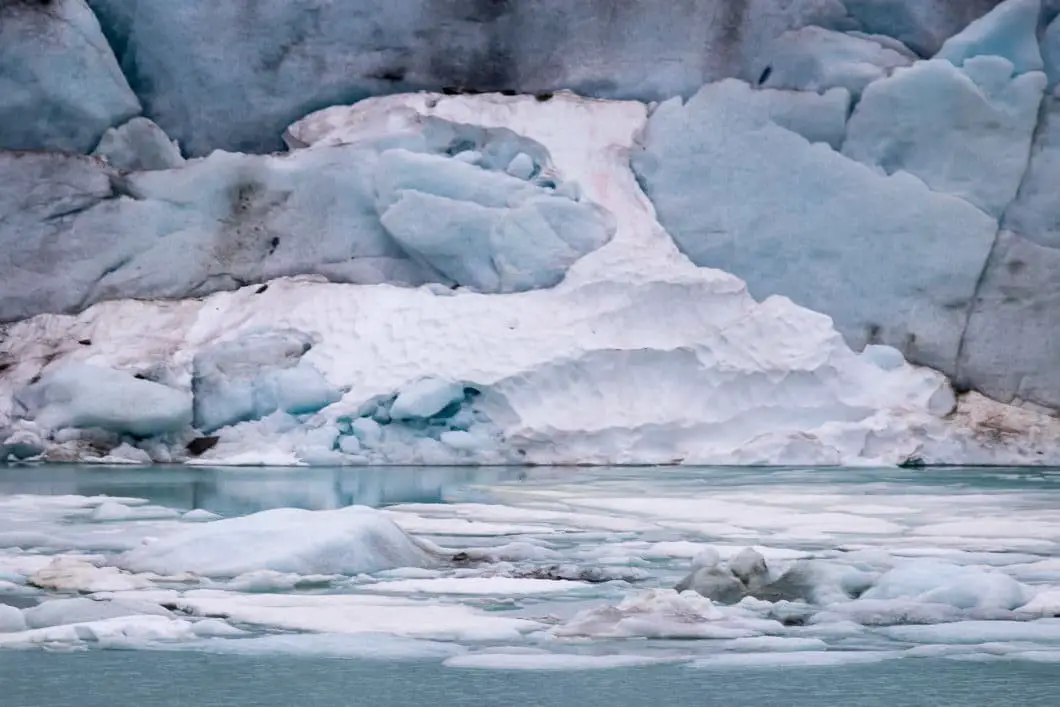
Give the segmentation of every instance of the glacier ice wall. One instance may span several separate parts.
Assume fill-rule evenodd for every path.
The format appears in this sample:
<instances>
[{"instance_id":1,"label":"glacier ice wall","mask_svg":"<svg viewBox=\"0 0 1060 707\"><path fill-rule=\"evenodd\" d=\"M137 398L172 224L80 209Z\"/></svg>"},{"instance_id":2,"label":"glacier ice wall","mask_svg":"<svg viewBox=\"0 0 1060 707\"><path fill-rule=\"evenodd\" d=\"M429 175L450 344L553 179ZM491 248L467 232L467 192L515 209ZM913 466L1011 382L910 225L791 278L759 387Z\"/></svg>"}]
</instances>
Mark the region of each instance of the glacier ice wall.
<instances>
[{"instance_id":1,"label":"glacier ice wall","mask_svg":"<svg viewBox=\"0 0 1060 707\"><path fill-rule=\"evenodd\" d=\"M556 284L573 261L609 240L614 226L606 212L582 199L576 184L565 185L551 175L549 152L539 145L508 131L494 131L437 120L423 120L398 112L357 143L273 156L218 152L172 169L125 172L98 159L65 153L0 152L0 251L0 321L11 321L45 312L74 312L101 300L125 297L190 297L286 275L318 274L337 282L463 285L487 292L519 291ZM117 137L100 148L116 163L151 158L122 147Z\"/></svg>"},{"instance_id":2,"label":"glacier ice wall","mask_svg":"<svg viewBox=\"0 0 1060 707\"><path fill-rule=\"evenodd\" d=\"M140 102L129 86L102 32L96 17L83 0L66 0L47 2L36 0L3 0L0 4L0 149L50 149L86 152L92 149L106 129L140 113Z\"/></svg>"},{"instance_id":3,"label":"glacier ice wall","mask_svg":"<svg viewBox=\"0 0 1060 707\"><path fill-rule=\"evenodd\" d=\"M6 326L0 341L0 389L17 393L46 382L50 371L73 363L108 368L112 378L160 386L186 396L182 414L193 417L181 430L148 435L102 418L58 421L0 395L0 451L18 458L183 462L205 464L731 463L892 464L904 461L1053 461L1060 422L968 395L958 402L944 375L908 364L894 348L873 345L855 354L826 317L775 296L756 303L741 280L724 272L693 265L661 227L629 166L629 153L649 117L644 103L588 100L564 92L543 103L530 96L449 97L424 93L374 99L313 114L291 126L286 136L309 161L403 125L409 114L525 136L553 157L548 178L582 186L584 199L613 214L616 230L611 240L577 260L554 287L490 295L461 288L341 284L308 277L282 278L198 299L100 302L77 315L44 314ZM776 114L799 126L800 111L784 110L771 99L751 103L747 112L793 140L805 139L768 121ZM482 203L495 193L462 170L436 187L448 194L475 192ZM854 170L871 171L823 144L816 149ZM532 160L511 158L507 168L525 176ZM988 218L963 201L945 197L977 218ZM487 150L473 159L492 163ZM126 413L139 409L131 398Z\"/></svg>"},{"instance_id":4,"label":"glacier ice wall","mask_svg":"<svg viewBox=\"0 0 1060 707\"><path fill-rule=\"evenodd\" d=\"M881 342L899 348L908 359L947 372L963 387L979 388L997 399L1060 408L1060 383L1054 362L1056 319L1056 232L1055 97L1046 94L1048 77L1057 75L1053 45L1057 21L1040 33L1043 12L1039 0L1009 0L946 41L937 57L890 68L886 75L866 84L846 126L840 154L792 133L789 126L755 108L761 94L738 82L710 84L686 103L674 98L654 111L633 164L663 223L686 254L699 264L724 269L743 277L758 298L777 293L832 316L852 347ZM823 82L818 64L808 63L802 80ZM835 67L848 66L851 52L843 50ZM793 101L791 94L776 94L776 101Z\"/></svg>"},{"instance_id":5,"label":"glacier ice wall","mask_svg":"<svg viewBox=\"0 0 1060 707\"><path fill-rule=\"evenodd\" d=\"M193 155L204 155L214 148L254 151L277 149L279 132L289 123L314 110L375 95L425 89L536 92L569 89L590 96L652 100L693 93L703 83L731 76L752 80L753 64L783 32L813 25L840 31L857 31L897 38L923 56L935 52L946 38L997 4L998 0L716 0L650 3L633 0L537 0L470 2L439 2L432 0L262 0L218 3L207 0L90 0L130 82L144 104L145 113Z\"/></svg>"}]
</instances>

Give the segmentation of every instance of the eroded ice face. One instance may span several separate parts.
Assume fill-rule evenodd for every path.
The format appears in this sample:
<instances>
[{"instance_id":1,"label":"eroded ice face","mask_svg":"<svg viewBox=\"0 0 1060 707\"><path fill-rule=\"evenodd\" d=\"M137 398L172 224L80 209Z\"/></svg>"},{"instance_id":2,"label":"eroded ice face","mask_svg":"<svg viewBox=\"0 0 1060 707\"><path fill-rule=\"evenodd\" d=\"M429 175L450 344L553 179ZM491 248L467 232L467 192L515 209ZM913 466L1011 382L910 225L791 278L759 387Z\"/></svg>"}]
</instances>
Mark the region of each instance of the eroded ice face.
<instances>
[{"instance_id":1,"label":"eroded ice face","mask_svg":"<svg viewBox=\"0 0 1060 707\"><path fill-rule=\"evenodd\" d=\"M262 472L200 470L166 477L131 470L4 469L0 486L0 648L163 648L226 653L332 655L390 660L443 661L454 668L576 670L675 662L702 669L840 665L899 659L1060 661L1060 515L1055 510L1057 476L1008 472L743 471L715 469L487 470L309 470ZM734 596L674 591L678 583L711 594L711 582L683 580L693 572L729 573L731 567L748 584Z\"/></svg>"}]
</instances>

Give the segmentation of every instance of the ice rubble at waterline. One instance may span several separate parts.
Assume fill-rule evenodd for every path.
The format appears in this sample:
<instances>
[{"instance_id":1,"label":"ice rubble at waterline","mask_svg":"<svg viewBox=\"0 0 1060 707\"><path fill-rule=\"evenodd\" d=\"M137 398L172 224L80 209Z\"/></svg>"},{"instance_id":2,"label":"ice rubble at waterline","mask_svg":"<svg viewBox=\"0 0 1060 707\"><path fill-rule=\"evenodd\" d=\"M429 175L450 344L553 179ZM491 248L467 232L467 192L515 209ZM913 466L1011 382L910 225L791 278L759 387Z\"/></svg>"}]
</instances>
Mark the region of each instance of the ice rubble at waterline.
<instances>
[{"instance_id":1,"label":"ice rubble at waterline","mask_svg":"<svg viewBox=\"0 0 1060 707\"><path fill-rule=\"evenodd\" d=\"M228 653L334 655L360 658L445 661L452 667L551 669L591 669L662 661L712 669L783 665L818 666L908 658L1047 660L1060 649L1060 569L1050 557L1060 540L1060 527L1044 496L1025 491L1002 497L959 488L942 495L854 487L757 489L745 487L687 490L676 500L671 489L627 495L625 486L588 484L579 489L518 487L503 491L508 505L408 503L377 510L357 506L336 510L277 509L213 521L183 520L178 508L166 516L140 498L11 496L0 499L0 517L11 530L0 537L0 648L103 648L178 649ZM798 573L804 584L786 597L723 599L673 589L683 572L710 567L761 578L760 589ZM592 582L540 578L559 561L601 572ZM1022 508L1024 537L989 532L998 517ZM483 519L473 540L448 535L471 517ZM696 538L696 523L717 539L651 541L651 537ZM113 509L100 521L94 511L106 505ZM247 544L254 534L269 542ZM757 537L768 543L745 547Z\"/></svg>"}]
</instances>

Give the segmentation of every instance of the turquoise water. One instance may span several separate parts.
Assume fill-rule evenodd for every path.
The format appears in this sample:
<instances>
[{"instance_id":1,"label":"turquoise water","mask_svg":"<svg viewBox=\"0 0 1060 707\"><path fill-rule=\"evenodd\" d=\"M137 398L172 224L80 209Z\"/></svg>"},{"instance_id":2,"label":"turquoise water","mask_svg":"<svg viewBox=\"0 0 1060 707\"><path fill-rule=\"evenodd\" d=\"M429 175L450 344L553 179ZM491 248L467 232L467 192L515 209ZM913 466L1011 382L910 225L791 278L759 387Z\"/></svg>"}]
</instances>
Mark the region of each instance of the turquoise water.
<instances>
[{"instance_id":1,"label":"turquoise water","mask_svg":"<svg viewBox=\"0 0 1060 707\"><path fill-rule=\"evenodd\" d=\"M547 673L444 669L433 665L297 658L225 656L154 652L99 652L67 654L17 652L0 654L0 703L7 707L311 707L330 705L370 705L374 707L451 707L527 705L587 707L696 706L743 707L1055 707L1060 693L1060 671L1056 666L1025 664L965 664L942 661L896 662L876 665L810 669L791 668L767 671L731 671L721 675L671 666L568 673Z\"/></svg>"},{"instance_id":2,"label":"turquoise water","mask_svg":"<svg viewBox=\"0 0 1060 707\"><path fill-rule=\"evenodd\" d=\"M391 658L372 659L373 644L343 632L353 619L335 611L336 642L311 643L318 634L253 618L231 618L239 637L157 641L135 634L116 640L57 638L3 647L6 634L0 631L0 707L364 705L578 705L582 707L639 705L959 707L1060 704L1060 620L1029 617L993 607L938 611L938 604L909 599L898 614L844 614L835 622L764 632L771 641L753 648L754 668L730 660L748 655L737 640L695 638L687 630L707 624L687 610L613 608L674 585L702 545L728 550L756 543L773 558L802 557L879 572L909 559L936 563L941 574L959 567L1019 581L1029 594L1060 589L1060 471L1036 469L863 469L531 468L248 469L107 467L44 465L0 467L0 576L16 582L0 589L0 604L18 607L79 595L106 601L113 596L82 577L56 589L38 589L18 583L26 562L82 557L102 567L122 549L187 526L162 514L94 521L88 513L105 496L142 508L180 513L201 508L228 518L283 506L322 511L358 503L386 509L407 532L448 548L516 547L516 556L472 569L442 570L433 574L342 578L306 589L239 589L222 578L191 584L152 579L138 590L189 593L201 586L235 598L271 593L310 606L320 594L381 598L380 610L399 613L426 606L469 609L469 622L510 616L541 622L541 630L507 639L422 636L415 625L395 627L401 644L378 644ZM432 589L434 581L472 582L554 564L601 571L612 581L542 594L509 594L489 587L458 594ZM632 657L663 662L644 666L572 670L542 670L541 657ZM473 670L444 657L489 658L499 652L522 669L482 661ZM746 617L727 614L709 621L729 629L746 625ZM777 655L798 640L824 644L806 653ZM881 656L877 662L820 664L821 658ZM631 612L635 623L614 623L614 612ZM288 635L308 642L257 644ZM521 554L527 547L548 553L545 560ZM581 617L584 631L563 633ZM995 584L983 594L992 601Z\"/></svg>"}]
</instances>

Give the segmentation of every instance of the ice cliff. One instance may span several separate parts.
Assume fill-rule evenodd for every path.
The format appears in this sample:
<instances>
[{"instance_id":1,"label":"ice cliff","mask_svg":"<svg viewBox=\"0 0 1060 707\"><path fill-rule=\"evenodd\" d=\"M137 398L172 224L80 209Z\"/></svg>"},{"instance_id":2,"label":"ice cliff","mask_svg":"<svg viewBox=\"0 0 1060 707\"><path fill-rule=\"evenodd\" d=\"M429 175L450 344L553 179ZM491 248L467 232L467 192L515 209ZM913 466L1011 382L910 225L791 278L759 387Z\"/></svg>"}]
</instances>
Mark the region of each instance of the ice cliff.
<instances>
[{"instance_id":1,"label":"ice cliff","mask_svg":"<svg viewBox=\"0 0 1060 707\"><path fill-rule=\"evenodd\" d=\"M0 3L0 29L16 38L0 52L0 81L29 81L14 106L31 132L8 131L0 118L0 146L53 150L0 153L0 457L244 463L759 463L1040 462L1060 459L1060 384L1055 358L1057 288L1055 82L1060 75L1060 20L1038 0L975 3L831 2L713 3L648 15L639 3L613 3L608 29L641 28L625 46L584 43L546 61L510 38L513 21L532 39L548 20L600 31L596 4L494 3L445 19L436 6L329 4L92 3L103 25L77 0ZM49 34L92 83L119 64L90 60L105 32L129 81L99 99L77 145L53 143L76 133L37 109L47 100L74 107L86 100L72 88L19 78L20 65L41 73L31 43L64 13L81 23L78 41ZM675 97L657 104L556 94L459 96L409 92L325 108L287 126L290 118L331 103L439 83L460 87L541 90L567 86L600 96ZM414 53L344 52L395 37L422 51L448 47L447 64ZM250 52L257 67L265 50L279 53L251 77L204 69ZM675 18L705 28L706 50L667 44ZM246 24L303 33L291 40L245 32ZM271 147L282 135L286 153L248 154L209 149ZM130 86L143 106L121 109ZM204 21L228 40L198 31Z\"/></svg>"}]
</instances>

